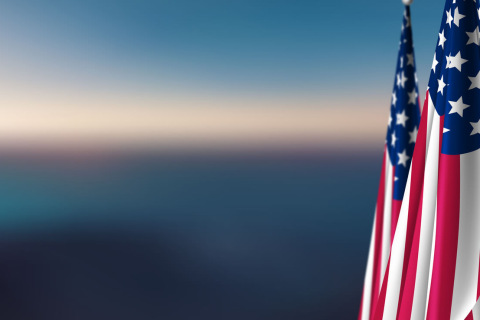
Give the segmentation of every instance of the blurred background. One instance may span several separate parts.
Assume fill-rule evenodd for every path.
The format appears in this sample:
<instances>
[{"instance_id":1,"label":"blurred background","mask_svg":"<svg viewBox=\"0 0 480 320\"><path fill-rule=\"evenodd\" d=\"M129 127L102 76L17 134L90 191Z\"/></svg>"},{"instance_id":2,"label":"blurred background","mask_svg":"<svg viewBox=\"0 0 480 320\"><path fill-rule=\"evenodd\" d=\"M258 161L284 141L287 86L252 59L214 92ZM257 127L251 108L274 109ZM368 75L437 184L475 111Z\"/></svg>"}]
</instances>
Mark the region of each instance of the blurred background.
<instances>
[{"instance_id":1,"label":"blurred background","mask_svg":"<svg viewBox=\"0 0 480 320\"><path fill-rule=\"evenodd\" d=\"M358 310L372 222L403 11L401 1L221 0L116 0L50 1L17 0L0 2L0 319L167 319L276 319L355 319ZM443 8L441 1L416 0L411 9L420 91L425 92Z\"/></svg>"}]
</instances>

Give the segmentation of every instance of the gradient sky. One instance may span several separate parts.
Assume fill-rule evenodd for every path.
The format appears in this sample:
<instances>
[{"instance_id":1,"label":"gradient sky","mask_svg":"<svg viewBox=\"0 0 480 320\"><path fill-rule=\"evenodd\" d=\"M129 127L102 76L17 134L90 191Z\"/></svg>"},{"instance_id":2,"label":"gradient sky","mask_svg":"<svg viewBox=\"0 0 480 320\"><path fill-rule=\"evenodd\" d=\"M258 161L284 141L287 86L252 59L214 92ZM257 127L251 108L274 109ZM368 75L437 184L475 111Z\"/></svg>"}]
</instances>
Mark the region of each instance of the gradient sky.
<instances>
[{"instance_id":1,"label":"gradient sky","mask_svg":"<svg viewBox=\"0 0 480 320\"><path fill-rule=\"evenodd\" d=\"M0 2L0 108L19 110L42 109L47 116L60 108L71 109L72 115L86 108L154 108L154 115L161 118L161 109L216 107L221 108L306 108L324 110L327 117L334 108L359 114L359 108L366 111L359 119L367 123L375 112L383 112L387 119L402 17L403 6L400 0L344 1L298 1L234 0L230 1L160 0L117 0L49 1L17 0ZM412 7L412 18L420 91L425 91L444 3L437 0L416 0ZM372 119L379 134L379 141L383 141L384 124ZM14 133L29 131L19 123ZM53 119L42 124L55 126ZM341 115L328 121L341 121ZM13 118L22 118L18 112Z\"/></svg>"}]
</instances>

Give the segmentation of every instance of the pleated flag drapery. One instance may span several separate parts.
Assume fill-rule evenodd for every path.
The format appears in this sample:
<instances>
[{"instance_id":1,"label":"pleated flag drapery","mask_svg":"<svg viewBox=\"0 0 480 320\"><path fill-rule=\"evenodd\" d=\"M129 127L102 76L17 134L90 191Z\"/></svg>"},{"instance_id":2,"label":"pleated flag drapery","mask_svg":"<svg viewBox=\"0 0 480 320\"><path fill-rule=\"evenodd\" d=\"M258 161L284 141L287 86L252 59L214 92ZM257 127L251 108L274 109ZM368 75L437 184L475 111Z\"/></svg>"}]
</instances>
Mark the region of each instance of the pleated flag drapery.
<instances>
[{"instance_id":1,"label":"pleated flag drapery","mask_svg":"<svg viewBox=\"0 0 480 320\"><path fill-rule=\"evenodd\" d=\"M402 23L398 57L393 90L392 94L383 161L372 234L360 312L358 319L363 320L371 319L372 313L377 303L389 256L391 243L396 227L404 193L418 130L420 118L416 72L411 25L410 8L406 5Z\"/></svg>"},{"instance_id":2,"label":"pleated flag drapery","mask_svg":"<svg viewBox=\"0 0 480 320\"><path fill-rule=\"evenodd\" d=\"M373 311L373 319L409 319L448 320L480 319L480 306L476 306L480 291L479 281L480 263L480 22L479 2L474 0L447 0L443 14L432 66L415 150L388 263L377 302Z\"/></svg>"}]
</instances>

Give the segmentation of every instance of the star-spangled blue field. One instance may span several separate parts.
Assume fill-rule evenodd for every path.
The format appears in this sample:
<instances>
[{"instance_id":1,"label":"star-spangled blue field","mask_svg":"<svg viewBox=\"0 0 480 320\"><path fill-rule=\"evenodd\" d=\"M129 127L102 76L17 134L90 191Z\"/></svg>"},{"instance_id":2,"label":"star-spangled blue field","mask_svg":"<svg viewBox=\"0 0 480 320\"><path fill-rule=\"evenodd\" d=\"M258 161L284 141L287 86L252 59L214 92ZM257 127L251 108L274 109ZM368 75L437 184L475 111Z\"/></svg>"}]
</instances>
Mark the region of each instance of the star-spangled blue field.
<instances>
[{"instance_id":1,"label":"star-spangled blue field","mask_svg":"<svg viewBox=\"0 0 480 320\"><path fill-rule=\"evenodd\" d=\"M392 92L403 11L401 1L279 1L107 0L66 2L20 0L0 3L0 246L0 319L107 319L224 320L355 319L358 312ZM424 98L443 8L442 1L416 0L411 9L420 97Z\"/></svg>"}]
</instances>

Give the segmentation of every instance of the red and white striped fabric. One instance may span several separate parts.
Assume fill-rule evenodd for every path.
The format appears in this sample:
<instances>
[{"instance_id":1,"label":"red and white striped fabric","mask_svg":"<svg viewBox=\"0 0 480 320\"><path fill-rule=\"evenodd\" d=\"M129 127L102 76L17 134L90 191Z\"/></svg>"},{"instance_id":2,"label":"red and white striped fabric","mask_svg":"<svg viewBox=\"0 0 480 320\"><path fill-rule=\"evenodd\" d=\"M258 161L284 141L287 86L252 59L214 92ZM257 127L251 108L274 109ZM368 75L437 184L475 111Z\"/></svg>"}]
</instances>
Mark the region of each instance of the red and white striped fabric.
<instances>
[{"instance_id":1,"label":"red and white striped fabric","mask_svg":"<svg viewBox=\"0 0 480 320\"><path fill-rule=\"evenodd\" d=\"M473 0L447 0L435 56L412 164L388 264L378 301L375 307L373 319L408 319L447 320L480 319L480 306L475 306L480 294L480 129L480 25L478 4Z\"/></svg>"},{"instance_id":2,"label":"red and white striped fabric","mask_svg":"<svg viewBox=\"0 0 480 320\"><path fill-rule=\"evenodd\" d=\"M391 243L396 227L403 197L418 130L420 118L418 95L418 90L416 82L415 67L409 7L406 7L403 19L402 31L395 78L396 79L393 91L388 128L376 206L374 223L368 260L361 306L358 319L363 320L370 320L379 296L380 290L387 266Z\"/></svg>"},{"instance_id":3,"label":"red and white striped fabric","mask_svg":"<svg viewBox=\"0 0 480 320\"><path fill-rule=\"evenodd\" d=\"M477 301L476 305L466 318L465 320L480 320L480 301Z\"/></svg>"},{"instance_id":4,"label":"red and white striped fabric","mask_svg":"<svg viewBox=\"0 0 480 320\"><path fill-rule=\"evenodd\" d=\"M467 319L479 296L480 222L480 151L459 155L447 155L440 152L444 127L444 116L439 116L434 107L428 91L424 108L411 170L394 240L392 244L390 260L376 309L374 319Z\"/></svg>"},{"instance_id":5,"label":"red and white striped fabric","mask_svg":"<svg viewBox=\"0 0 480 320\"><path fill-rule=\"evenodd\" d=\"M399 210L401 202L392 199L393 184L394 178L393 167L390 161L387 150L385 150L382 168L376 208L375 213L375 217L371 239L368 259L362 301L359 316L359 320L363 320L370 319L371 312L376 304L387 265L390 250L392 230L392 216L399 212L391 212Z\"/></svg>"}]
</instances>

